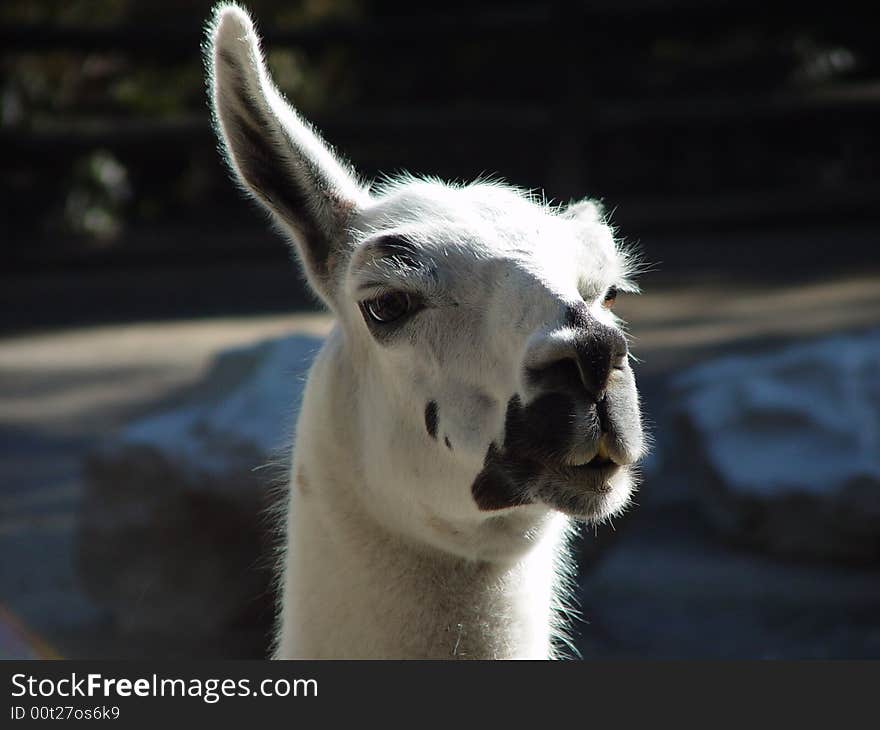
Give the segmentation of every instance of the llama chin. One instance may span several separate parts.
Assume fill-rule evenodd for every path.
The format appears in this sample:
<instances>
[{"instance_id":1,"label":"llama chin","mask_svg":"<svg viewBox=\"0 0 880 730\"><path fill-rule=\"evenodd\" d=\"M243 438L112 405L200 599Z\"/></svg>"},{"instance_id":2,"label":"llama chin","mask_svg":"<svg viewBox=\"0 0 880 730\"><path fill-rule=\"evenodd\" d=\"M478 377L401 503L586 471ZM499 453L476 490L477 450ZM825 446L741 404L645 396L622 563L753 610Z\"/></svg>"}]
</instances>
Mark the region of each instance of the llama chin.
<instances>
[{"instance_id":1,"label":"llama chin","mask_svg":"<svg viewBox=\"0 0 880 730\"><path fill-rule=\"evenodd\" d=\"M286 545L279 567L281 596L276 658L549 658L555 656L569 593L566 578L572 564L566 539L577 521L601 521L625 508L633 486L632 467L644 453L645 443L627 341L612 307L619 293L636 291L630 257L617 244L598 207L589 200L559 208L495 180L456 185L406 176L371 187L362 182L285 100L270 79L251 18L237 5L220 5L210 23L206 57L215 126L230 169L245 191L265 208L296 251L309 285L335 315L335 325L310 371L297 426L285 525Z\"/></svg>"}]
</instances>

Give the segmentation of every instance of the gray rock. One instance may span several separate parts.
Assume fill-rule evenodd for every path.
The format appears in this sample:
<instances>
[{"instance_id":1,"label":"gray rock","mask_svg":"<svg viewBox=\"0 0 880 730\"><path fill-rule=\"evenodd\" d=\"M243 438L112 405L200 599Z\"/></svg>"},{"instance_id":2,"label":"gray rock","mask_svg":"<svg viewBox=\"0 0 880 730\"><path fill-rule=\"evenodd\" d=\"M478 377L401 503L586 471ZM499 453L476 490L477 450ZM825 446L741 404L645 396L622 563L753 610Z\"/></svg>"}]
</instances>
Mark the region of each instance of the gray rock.
<instances>
[{"instance_id":1,"label":"gray rock","mask_svg":"<svg viewBox=\"0 0 880 730\"><path fill-rule=\"evenodd\" d=\"M275 529L270 509L286 479L285 469L295 411L312 357L321 344L317 338L298 335L220 354L201 383L180 396L171 408L131 424L87 458L86 489L78 536L79 570L89 595L112 614L122 628L130 630L210 634L241 623L271 623L273 608L271 568Z\"/></svg>"},{"instance_id":2,"label":"gray rock","mask_svg":"<svg viewBox=\"0 0 880 730\"><path fill-rule=\"evenodd\" d=\"M730 357L707 363L687 372L674 383L672 398L680 407L682 431L674 458L686 461L696 473L699 497L711 521L727 536L746 544L787 555L866 561L880 559L880 329L858 335L840 336L792 346L775 353L751 357Z\"/></svg>"}]
</instances>

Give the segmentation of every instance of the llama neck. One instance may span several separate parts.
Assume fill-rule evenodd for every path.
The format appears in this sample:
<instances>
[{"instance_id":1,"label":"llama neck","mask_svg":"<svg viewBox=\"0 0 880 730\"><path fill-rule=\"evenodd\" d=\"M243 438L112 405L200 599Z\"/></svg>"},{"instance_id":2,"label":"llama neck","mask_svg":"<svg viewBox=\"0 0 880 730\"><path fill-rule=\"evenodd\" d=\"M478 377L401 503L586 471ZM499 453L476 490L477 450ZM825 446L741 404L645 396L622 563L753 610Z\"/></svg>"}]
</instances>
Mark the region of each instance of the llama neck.
<instances>
[{"instance_id":1,"label":"llama neck","mask_svg":"<svg viewBox=\"0 0 880 730\"><path fill-rule=\"evenodd\" d=\"M363 470L352 450L359 441L352 396L356 376L349 365L361 359L341 350L343 341L334 330L317 359L309 376L299 417L286 525L287 547L283 565L281 617L276 656L286 658L549 658L556 616L555 605L562 594L561 574L565 567L568 520L557 513L521 508L513 515L492 517L472 526L455 525L452 532L467 541L467 551L430 546L417 529L404 536L405 529L392 528L383 523L394 505L376 506L377 492L361 482ZM508 549L492 550L499 545L517 545L515 558ZM406 485L397 485L406 494Z\"/></svg>"},{"instance_id":2,"label":"llama neck","mask_svg":"<svg viewBox=\"0 0 880 730\"><path fill-rule=\"evenodd\" d=\"M279 658L458 658L487 659L510 658L550 658L555 617L554 602L560 589L558 560L565 541L565 522L560 519L547 527L531 549L518 559L503 563L468 560L414 544L386 532L359 511L326 510L327 504L312 499L320 485L310 485L309 492L293 489L288 521L289 540L284 573L281 627L276 654Z\"/></svg>"}]
</instances>

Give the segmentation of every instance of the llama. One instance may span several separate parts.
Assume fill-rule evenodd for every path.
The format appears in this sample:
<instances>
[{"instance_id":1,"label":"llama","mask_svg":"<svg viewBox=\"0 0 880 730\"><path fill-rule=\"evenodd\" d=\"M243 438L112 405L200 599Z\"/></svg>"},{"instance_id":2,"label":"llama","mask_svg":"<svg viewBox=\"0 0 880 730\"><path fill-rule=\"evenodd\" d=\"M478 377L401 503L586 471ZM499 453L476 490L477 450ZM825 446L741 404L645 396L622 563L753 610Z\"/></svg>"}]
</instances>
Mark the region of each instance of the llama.
<instances>
[{"instance_id":1,"label":"llama","mask_svg":"<svg viewBox=\"0 0 880 730\"><path fill-rule=\"evenodd\" d=\"M286 541L280 567L280 605L275 658L555 658L562 649L568 600L569 538L573 524L598 522L620 512L628 503L635 481L632 467L645 451L638 399L622 324L611 310L619 291L634 291L630 257L616 243L597 206L588 201L557 208L495 180L456 185L406 176L369 188L351 170L285 100L270 79L250 15L235 4L216 8L206 49L211 103L217 132L234 178L258 201L295 248L310 287L335 315L335 324L310 370L297 425L285 519Z\"/></svg>"}]
</instances>

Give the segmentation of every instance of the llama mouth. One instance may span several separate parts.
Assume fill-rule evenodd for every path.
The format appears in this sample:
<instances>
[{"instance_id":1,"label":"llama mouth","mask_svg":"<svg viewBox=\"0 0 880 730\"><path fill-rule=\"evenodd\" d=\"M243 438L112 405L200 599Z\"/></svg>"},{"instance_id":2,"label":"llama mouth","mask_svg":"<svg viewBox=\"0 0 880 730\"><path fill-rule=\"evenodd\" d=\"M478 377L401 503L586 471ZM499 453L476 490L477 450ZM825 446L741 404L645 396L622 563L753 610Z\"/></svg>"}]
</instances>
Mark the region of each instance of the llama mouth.
<instances>
[{"instance_id":1,"label":"llama mouth","mask_svg":"<svg viewBox=\"0 0 880 730\"><path fill-rule=\"evenodd\" d=\"M614 465L623 466L626 462L614 455L606 442L607 435L603 434L594 444L585 443L579 444L573 448L569 456L561 461L563 465L575 468L606 468Z\"/></svg>"},{"instance_id":2,"label":"llama mouth","mask_svg":"<svg viewBox=\"0 0 880 730\"><path fill-rule=\"evenodd\" d=\"M479 509L488 511L538 503L544 503L570 516L588 520L600 518L625 502L629 491L628 465L633 461L619 442L626 443L620 436L617 424L611 419L605 425L608 430L594 429L585 433L570 429L556 432L546 426L550 423L542 411L529 412L521 406L518 397L514 396L509 403L505 424L505 437L502 447L493 441L487 450L482 469L471 484L471 493ZM563 414L567 422L572 411L569 403L554 403L556 415ZM536 404L526 407L536 410Z\"/></svg>"},{"instance_id":3,"label":"llama mouth","mask_svg":"<svg viewBox=\"0 0 880 730\"><path fill-rule=\"evenodd\" d=\"M597 445L595 454L588 461L578 464L556 464L544 462L542 471L533 487L538 500L552 505L569 514L584 517L596 511L594 500L603 498L613 491L618 475L625 470L625 466L612 457L602 440Z\"/></svg>"},{"instance_id":4,"label":"llama mouth","mask_svg":"<svg viewBox=\"0 0 880 730\"><path fill-rule=\"evenodd\" d=\"M588 462L578 465L574 465L556 461L504 454L493 448L490 452L483 469L472 484L471 492L481 510L493 510L540 502L550 505L572 516L589 518L599 512L593 503L614 490L615 477L626 468L604 454L597 454Z\"/></svg>"},{"instance_id":5,"label":"llama mouth","mask_svg":"<svg viewBox=\"0 0 880 730\"><path fill-rule=\"evenodd\" d=\"M555 475L591 491L603 491L607 488L608 480L623 467L609 457L597 455L587 463L579 465L547 468Z\"/></svg>"},{"instance_id":6,"label":"llama mouth","mask_svg":"<svg viewBox=\"0 0 880 730\"><path fill-rule=\"evenodd\" d=\"M582 466L549 471L541 475L530 485L529 494L533 501L543 503L573 518L589 522L600 521L617 510L629 500L630 483L626 475L626 467L601 457Z\"/></svg>"},{"instance_id":7,"label":"llama mouth","mask_svg":"<svg viewBox=\"0 0 880 730\"><path fill-rule=\"evenodd\" d=\"M568 468L580 471L600 471L609 469L613 469L622 465L612 457L602 443L600 443L595 454L587 461L578 463L576 462L569 462L563 465Z\"/></svg>"},{"instance_id":8,"label":"llama mouth","mask_svg":"<svg viewBox=\"0 0 880 730\"><path fill-rule=\"evenodd\" d=\"M616 467L620 466L609 457L598 454L588 462L580 465L576 465L571 468L578 470L603 470L612 467Z\"/></svg>"}]
</instances>

